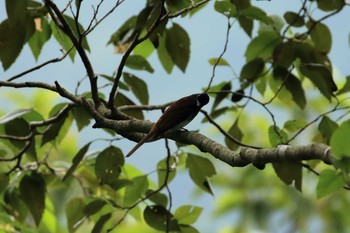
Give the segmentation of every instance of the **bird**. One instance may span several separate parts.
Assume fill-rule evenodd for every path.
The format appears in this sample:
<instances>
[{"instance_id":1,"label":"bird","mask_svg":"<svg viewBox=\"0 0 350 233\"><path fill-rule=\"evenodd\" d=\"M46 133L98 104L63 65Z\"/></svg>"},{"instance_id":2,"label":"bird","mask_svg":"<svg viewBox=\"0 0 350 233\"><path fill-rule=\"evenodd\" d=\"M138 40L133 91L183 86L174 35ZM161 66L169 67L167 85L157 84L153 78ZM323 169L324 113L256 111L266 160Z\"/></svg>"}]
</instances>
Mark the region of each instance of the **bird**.
<instances>
[{"instance_id":1,"label":"bird","mask_svg":"<svg viewBox=\"0 0 350 233\"><path fill-rule=\"evenodd\" d=\"M134 152L146 142L153 140L165 133L166 131L181 129L193 120L203 106L209 102L209 98L208 94L204 93L197 93L182 98L176 101L169 106L155 124L153 125L148 134L145 135L130 151L125 157L130 157Z\"/></svg>"}]
</instances>

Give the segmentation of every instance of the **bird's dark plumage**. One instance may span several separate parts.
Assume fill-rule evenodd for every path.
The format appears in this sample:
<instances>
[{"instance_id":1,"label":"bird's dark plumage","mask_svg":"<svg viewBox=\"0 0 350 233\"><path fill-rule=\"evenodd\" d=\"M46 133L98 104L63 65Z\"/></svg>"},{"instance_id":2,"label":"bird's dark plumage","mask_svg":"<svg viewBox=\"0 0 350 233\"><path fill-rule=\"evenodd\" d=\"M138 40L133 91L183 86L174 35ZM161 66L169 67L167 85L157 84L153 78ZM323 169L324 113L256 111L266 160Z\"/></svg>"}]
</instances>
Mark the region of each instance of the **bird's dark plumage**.
<instances>
[{"instance_id":1,"label":"bird's dark plumage","mask_svg":"<svg viewBox=\"0 0 350 233\"><path fill-rule=\"evenodd\" d=\"M180 99L175 102L168 107L163 114L158 120L152 127L149 133L141 140L135 146L126 156L127 157L131 156L136 150L146 142L155 138L161 135L169 130L174 130L179 129L183 127L193 120L198 113L201 108L209 102L209 96L205 93L198 94L194 94Z\"/></svg>"}]
</instances>

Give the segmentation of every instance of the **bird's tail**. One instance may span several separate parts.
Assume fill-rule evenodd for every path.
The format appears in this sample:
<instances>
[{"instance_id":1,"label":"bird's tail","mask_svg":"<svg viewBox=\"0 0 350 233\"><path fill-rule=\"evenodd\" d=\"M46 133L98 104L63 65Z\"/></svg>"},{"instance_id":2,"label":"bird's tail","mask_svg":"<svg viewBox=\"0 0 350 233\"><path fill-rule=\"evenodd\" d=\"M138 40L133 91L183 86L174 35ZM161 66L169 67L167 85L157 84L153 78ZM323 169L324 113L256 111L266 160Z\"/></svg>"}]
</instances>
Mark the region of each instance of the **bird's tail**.
<instances>
[{"instance_id":1,"label":"bird's tail","mask_svg":"<svg viewBox=\"0 0 350 233\"><path fill-rule=\"evenodd\" d=\"M149 133L136 144L126 156L127 157L131 156L134 152L146 142L151 139L155 136L155 133L149 132L151 133Z\"/></svg>"}]
</instances>

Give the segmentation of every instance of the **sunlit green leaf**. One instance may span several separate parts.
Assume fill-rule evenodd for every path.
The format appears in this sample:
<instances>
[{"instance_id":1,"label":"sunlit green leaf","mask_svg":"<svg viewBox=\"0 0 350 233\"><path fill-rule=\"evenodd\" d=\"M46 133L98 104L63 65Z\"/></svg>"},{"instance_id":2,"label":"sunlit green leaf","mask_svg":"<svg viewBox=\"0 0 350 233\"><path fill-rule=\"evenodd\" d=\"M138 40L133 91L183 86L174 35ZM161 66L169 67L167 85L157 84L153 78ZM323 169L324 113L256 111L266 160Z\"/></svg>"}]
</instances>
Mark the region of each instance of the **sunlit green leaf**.
<instances>
[{"instance_id":1,"label":"sunlit green leaf","mask_svg":"<svg viewBox=\"0 0 350 233\"><path fill-rule=\"evenodd\" d=\"M192 154L188 154L186 163L186 167L189 169L190 176L193 182L199 187L205 191L213 195L213 192L210 186L208 179L209 178L216 174L215 168L211 161L203 157L196 155Z\"/></svg>"},{"instance_id":2,"label":"sunlit green leaf","mask_svg":"<svg viewBox=\"0 0 350 233\"><path fill-rule=\"evenodd\" d=\"M143 176L138 176L132 179L132 184L127 186L125 190L124 203L126 206L134 204L137 201L145 194L149 186L149 182L147 176L145 175L141 175Z\"/></svg>"},{"instance_id":3,"label":"sunlit green leaf","mask_svg":"<svg viewBox=\"0 0 350 233\"><path fill-rule=\"evenodd\" d=\"M203 209L203 208L195 206L189 205L185 205L183 206L179 206L181 207L177 208L174 214L175 219L181 224L189 225L195 223L199 217Z\"/></svg>"},{"instance_id":4,"label":"sunlit green leaf","mask_svg":"<svg viewBox=\"0 0 350 233\"><path fill-rule=\"evenodd\" d=\"M230 66L230 64L223 58L210 58L208 61L210 65L215 66L213 65L217 64L217 66ZM217 60L220 59L219 61Z\"/></svg>"},{"instance_id":5,"label":"sunlit green leaf","mask_svg":"<svg viewBox=\"0 0 350 233\"><path fill-rule=\"evenodd\" d=\"M275 32L266 32L259 35L252 40L249 44L246 50L245 54L247 61L250 61L256 58L260 58L264 59L264 60L272 57L272 54L277 45L279 45L281 41L280 35Z\"/></svg>"},{"instance_id":6,"label":"sunlit green leaf","mask_svg":"<svg viewBox=\"0 0 350 233\"><path fill-rule=\"evenodd\" d=\"M215 2L214 7L216 11L226 16L227 17L234 17L236 14L236 6L233 4L228 0L218 0L216 1Z\"/></svg>"},{"instance_id":7,"label":"sunlit green leaf","mask_svg":"<svg viewBox=\"0 0 350 233\"><path fill-rule=\"evenodd\" d=\"M271 125L268 130L269 139L270 143L272 146L276 146L280 144L283 144L286 140L287 142L288 137L287 133L283 130L279 129L279 127Z\"/></svg>"},{"instance_id":8,"label":"sunlit green leaf","mask_svg":"<svg viewBox=\"0 0 350 233\"><path fill-rule=\"evenodd\" d=\"M350 145L349 141L350 129L350 123L346 122L340 125L333 133L331 137L330 144L331 145L333 154L336 159L340 159L343 157L350 157Z\"/></svg>"},{"instance_id":9,"label":"sunlit green leaf","mask_svg":"<svg viewBox=\"0 0 350 233\"><path fill-rule=\"evenodd\" d=\"M85 203L83 199L77 197L70 200L69 201L66 205L65 208L65 210L67 221L69 232L75 232L78 226L84 222L82 220L86 217L83 210L84 210Z\"/></svg>"},{"instance_id":10,"label":"sunlit green leaf","mask_svg":"<svg viewBox=\"0 0 350 233\"><path fill-rule=\"evenodd\" d=\"M321 198L325 196L335 192L343 187L345 184L342 174L343 173L338 172L335 170L326 169L328 170L323 170L320 174L318 184L317 182L316 193L318 198Z\"/></svg>"},{"instance_id":11,"label":"sunlit green leaf","mask_svg":"<svg viewBox=\"0 0 350 233\"><path fill-rule=\"evenodd\" d=\"M337 93L337 95L344 94L344 93L348 93L350 90L350 76L347 76L346 79L346 81L344 85Z\"/></svg>"},{"instance_id":12,"label":"sunlit green leaf","mask_svg":"<svg viewBox=\"0 0 350 233\"><path fill-rule=\"evenodd\" d=\"M307 123L304 119L300 119L296 120L290 120L286 121L283 128L290 132L292 132L292 133L305 127Z\"/></svg>"}]
</instances>

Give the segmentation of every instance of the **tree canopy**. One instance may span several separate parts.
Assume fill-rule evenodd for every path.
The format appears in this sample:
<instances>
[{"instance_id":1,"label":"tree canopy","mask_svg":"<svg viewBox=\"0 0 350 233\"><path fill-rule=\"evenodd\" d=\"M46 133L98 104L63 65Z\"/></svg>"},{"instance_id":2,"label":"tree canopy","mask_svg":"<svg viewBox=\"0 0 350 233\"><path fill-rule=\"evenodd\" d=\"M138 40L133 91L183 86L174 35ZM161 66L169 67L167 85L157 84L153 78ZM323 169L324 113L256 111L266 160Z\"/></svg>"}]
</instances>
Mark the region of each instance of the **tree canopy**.
<instances>
[{"instance_id":1,"label":"tree canopy","mask_svg":"<svg viewBox=\"0 0 350 233\"><path fill-rule=\"evenodd\" d=\"M193 0L101 1L5 0L4 15L0 24L0 59L2 66L0 85L2 104L0 118L0 232L244 232L254 230L273 232L348 232L350 153L350 71L337 64L349 60L349 30L345 39L338 34L350 29L344 19L349 19L350 4L343 0L305 0L293 3L293 7L276 14L269 12L277 1L215 0ZM210 96L210 102L200 112L186 130L167 131L158 140L140 148L131 158L124 158L129 150L148 133L157 118L174 101L188 94L204 92Z\"/></svg>"}]
</instances>

